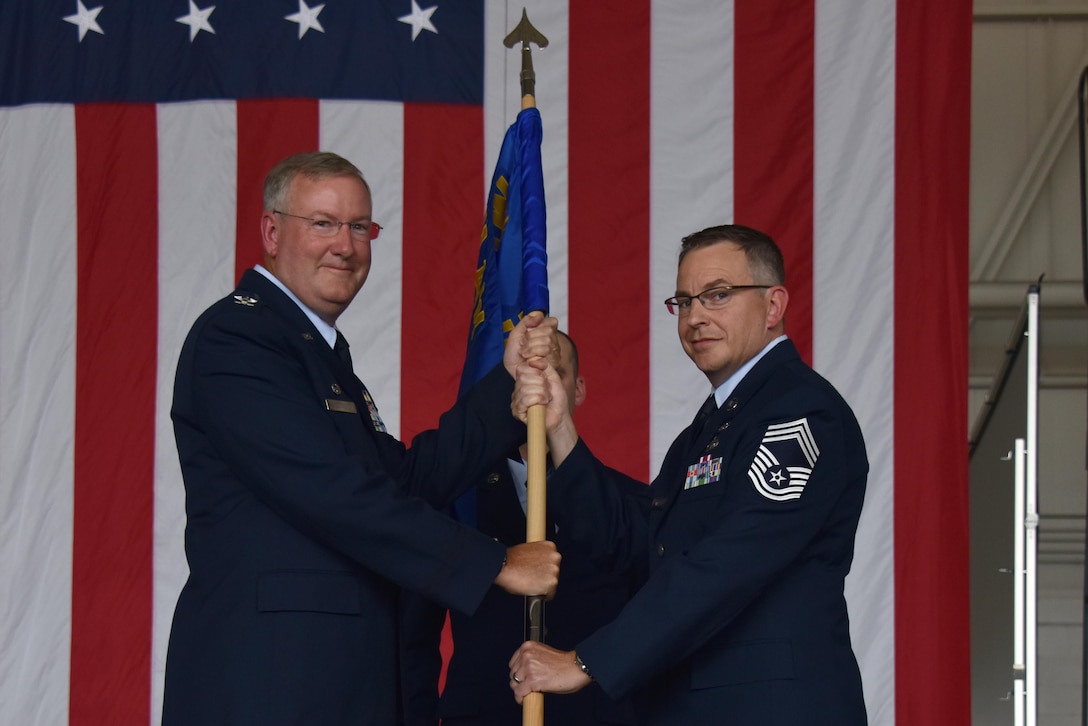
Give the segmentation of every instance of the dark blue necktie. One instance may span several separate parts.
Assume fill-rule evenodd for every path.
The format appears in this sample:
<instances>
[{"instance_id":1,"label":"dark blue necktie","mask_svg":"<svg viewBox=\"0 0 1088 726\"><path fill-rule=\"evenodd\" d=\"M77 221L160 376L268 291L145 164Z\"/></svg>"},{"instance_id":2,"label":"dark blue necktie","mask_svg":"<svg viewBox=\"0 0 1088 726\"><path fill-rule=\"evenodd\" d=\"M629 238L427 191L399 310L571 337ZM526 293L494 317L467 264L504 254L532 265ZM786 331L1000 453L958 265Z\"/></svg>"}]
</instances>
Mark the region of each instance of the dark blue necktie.
<instances>
[{"instance_id":1,"label":"dark blue necktie","mask_svg":"<svg viewBox=\"0 0 1088 726\"><path fill-rule=\"evenodd\" d=\"M691 431L694 439L700 438L704 432L708 421L718 409L715 395L712 393L701 406L694 419L691 426Z\"/></svg>"},{"instance_id":2,"label":"dark blue necktie","mask_svg":"<svg viewBox=\"0 0 1088 726\"><path fill-rule=\"evenodd\" d=\"M343 364L349 371L353 372L353 366L348 343L340 331L337 330L334 351L337 355Z\"/></svg>"},{"instance_id":3,"label":"dark blue necktie","mask_svg":"<svg viewBox=\"0 0 1088 726\"><path fill-rule=\"evenodd\" d=\"M337 329L336 340L334 346L334 351L342 363L360 385L361 390L371 422L376 431L386 432L386 428L381 418L373 399L364 384L354 376L353 365L348 344L341 332Z\"/></svg>"},{"instance_id":4,"label":"dark blue necktie","mask_svg":"<svg viewBox=\"0 0 1088 726\"><path fill-rule=\"evenodd\" d=\"M718 407L715 396L713 392L704 402L697 413L694 421L702 425L713 413L717 411Z\"/></svg>"}]
</instances>

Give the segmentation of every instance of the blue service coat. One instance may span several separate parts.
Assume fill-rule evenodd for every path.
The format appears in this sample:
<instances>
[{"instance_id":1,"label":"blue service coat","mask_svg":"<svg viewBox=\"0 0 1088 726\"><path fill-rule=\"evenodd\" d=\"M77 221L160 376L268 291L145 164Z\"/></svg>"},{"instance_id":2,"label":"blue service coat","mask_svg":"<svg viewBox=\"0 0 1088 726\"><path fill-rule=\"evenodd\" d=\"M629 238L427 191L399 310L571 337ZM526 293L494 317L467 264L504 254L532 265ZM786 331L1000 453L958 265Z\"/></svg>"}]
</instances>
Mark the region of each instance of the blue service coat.
<instances>
[{"instance_id":1,"label":"blue service coat","mask_svg":"<svg viewBox=\"0 0 1088 726\"><path fill-rule=\"evenodd\" d=\"M548 481L549 506L561 528L595 553L620 546L622 558L648 564L648 579L617 618L577 644L576 650L604 691L616 697L633 692L645 723L732 726L858 725L866 722L860 675L851 646L844 584L853 556L854 538L864 497L868 467L862 433L849 407L829 383L805 365L788 339L771 349L742 380L726 403L702 426L696 421L674 441L653 484L650 504L620 496L600 482L611 476L581 441Z\"/></svg>"},{"instance_id":2,"label":"blue service coat","mask_svg":"<svg viewBox=\"0 0 1088 726\"><path fill-rule=\"evenodd\" d=\"M456 522L410 494L448 501L484 474L484 465L524 440L524 427L512 419L508 408L514 382L500 365L441 419L438 430L420 434L409 449L373 425L359 380L343 365L298 306L262 275L247 270L237 290L211 307L195 323L183 347L176 376L172 414L186 494L185 550L191 573L177 602L168 649L163 721L166 726L261 724L394 724L396 719L398 656L396 613L400 586L418 591L455 609L472 613L502 566L506 548L490 538Z\"/></svg>"}]
</instances>

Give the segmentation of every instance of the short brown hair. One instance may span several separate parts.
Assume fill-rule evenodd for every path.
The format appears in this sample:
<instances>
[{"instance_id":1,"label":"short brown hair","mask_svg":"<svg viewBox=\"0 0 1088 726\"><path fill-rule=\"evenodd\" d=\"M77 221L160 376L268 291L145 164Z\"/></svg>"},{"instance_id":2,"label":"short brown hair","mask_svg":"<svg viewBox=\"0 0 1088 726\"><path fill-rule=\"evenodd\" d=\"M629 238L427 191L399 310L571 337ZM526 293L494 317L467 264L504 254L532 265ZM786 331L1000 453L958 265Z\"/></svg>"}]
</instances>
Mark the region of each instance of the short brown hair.
<instances>
[{"instance_id":1,"label":"short brown hair","mask_svg":"<svg viewBox=\"0 0 1088 726\"><path fill-rule=\"evenodd\" d=\"M682 238L678 261L682 261L689 251L728 241L739 247L745 254L748 266L755 282L759 284L785 285L785 266L781 250L770 236L758 230L740 225L718 225L690 234Z\"/></svg>"}]
</instances>

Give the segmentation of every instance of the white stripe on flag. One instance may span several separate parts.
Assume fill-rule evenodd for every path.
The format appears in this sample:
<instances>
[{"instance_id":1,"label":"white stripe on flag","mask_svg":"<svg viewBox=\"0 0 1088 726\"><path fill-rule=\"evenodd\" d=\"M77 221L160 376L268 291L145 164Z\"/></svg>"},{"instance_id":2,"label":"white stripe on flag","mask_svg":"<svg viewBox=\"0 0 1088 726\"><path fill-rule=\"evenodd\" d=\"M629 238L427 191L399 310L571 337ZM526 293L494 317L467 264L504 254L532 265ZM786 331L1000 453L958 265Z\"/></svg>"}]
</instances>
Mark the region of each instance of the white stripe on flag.
<instances>
[{"instance_id":1,"label":"white stripe on flag","mask_svg":"<svg viewBox=\"0 0 1088 726\"><path fill-rule=\"evenodd\" d=\"M728 2L697 12L678 12L674 3L657 0L653 5L651 85L651 173L650 298L649 302L651 407L650 414L650 479L656 474L669 446L694 415L711 390L708 382L685 354L678 340L676 319L667 313L662 301L675 292L679 241L683 236L704 227L733 221L733 2Z\"/></svg>"},{"instance_id":2,"label":"white stripe on flag","mask_svg":"<svg viewBox=\"0 0 1088 726\"><path fill-rule=\"evenodd\" d=\"M893 355L895 95L895 2L891 0L860 4L842 0L821 0L816 7L816 48L814 238L814 366L834 384L852 406L864 432L870 468L866 500L855 543L855 560L845 588L850 610L852 642L862 671L870 722L893 723L895 715L895 625L893 539Z\"/></svg>"},{"instance_id":3,"label":"white stripe on flag","mask_svg":"<svg viewBox=\"0 0 1088 726\"><path fill-rule=\"evenodd\" d=\"M156 396L155 475L151 723L159 723L168 637L176 599L189 573L184 556L184 492L170 415L174 376L182 343L197 315L234 287L237 147L236 138L236 106L232 101L160 105L156 108L159 170L159 224L158 339ZM257 244L257 223L255 219L253 244Z\"/></svg>"},{"instance_id":4,"label":"white stripe on flag","mask_svg":"<svg viewBox=\"0 0 1088 726\"><path fill-rule=\"evenodd\" d=\"M419 331L402 331L400 326L402 294L411 295L411 290L402 291L403 273L402 255L405 175L404 164L404 106L398 102L322 101L320 105L320 144L323 149L339 153L360 168L372 189L374 219L384 226L381 235L372 245L372 266L367 282L337 324L352 345L354 368L374 397L388 431L396 437L400 433L401 339L403 334L413 335Z\"/></svg>"},{"instance_id":5,"label":"white stripe on flag","mask_svg":"<svg viewBox=\"0 0 1088 726\"><path fill-rule=\"evenodd\" d=\"M0 653L0 700L7 721L23 723L60 724L68 721L71 608L74 439L76 289L76 212L74 113L70 106L49 105L0 110L0 238L5 260L0 266L0 622L4 623Z\"/></svg>"}]
</instances>

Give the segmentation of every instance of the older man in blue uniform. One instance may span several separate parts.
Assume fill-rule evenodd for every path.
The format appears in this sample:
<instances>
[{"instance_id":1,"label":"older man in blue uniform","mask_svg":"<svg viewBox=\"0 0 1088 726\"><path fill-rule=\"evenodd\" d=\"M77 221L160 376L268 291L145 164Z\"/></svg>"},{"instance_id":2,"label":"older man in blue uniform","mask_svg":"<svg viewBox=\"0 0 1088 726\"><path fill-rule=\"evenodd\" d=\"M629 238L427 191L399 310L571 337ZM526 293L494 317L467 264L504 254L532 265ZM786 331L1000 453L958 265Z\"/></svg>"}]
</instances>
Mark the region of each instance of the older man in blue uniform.
<instances>
[{"instance_id":1,"label":"older man in blue uniform","mask_svg":"<svg viewBox=\"0 0 1088 726\"><path fill-rule=\"evenodd\" d=\"M682 240L675 293L665 304L677 318L681 345L714 389L706 405L670 447L646 504L609 486L609 473L578 437L555 372L542 364L520 366L516 407L520 414L532 403L548 403L548 443L557 468L548 481L549 511L582 549L595 556L618 549L626 563L646 563L649 575L640 590L614 620L566 651L526 642L509 661L511 685L518 701L531 691L569 693L594 681L613 698L634 692L644 722L651 725L798 726L809 724L859 725L866 722L860 674L851 646L844 583L852 561L855 534L863 502L868 466L862 434L851 410L834 388L802 361L783 327L789 297L781 252L770 236L744 226L725 225L696 232Z\"/></svg>"},{"instance_id":2,"label":"older man in blue uniform","mask_svg":"<svg viewBox=\"0 0 1088 726\"><path fill-rule=\"evenodd\" d=\"M393 726L397 717L397 604L400 588L409 588L464 612L473 612L493 584L522 595L553 590L558 574L558 554L550 542L507 547L429 507L444 505L485 474L484 465L524 440L524 429L509 416L515 364L524 357L555 352L554 322L529 316L512 333L505 360L444 415L437 430L418 435L409 449L385 432L375 403L352 369L346 342L334 325L368 277L377 225L373 222L370 189L357 168L334 154L316 152L286 158L268 174L261 226L265 265L245 272L236 290L200 315L183 346L176 375L172 414L186 494L185 550L191 572L176 605L167 658L163 719L164 726L316 724Z\"/></svg>"}]
</instances>

